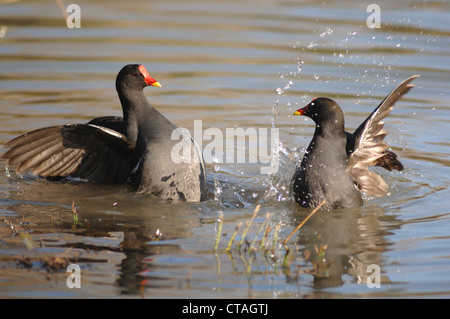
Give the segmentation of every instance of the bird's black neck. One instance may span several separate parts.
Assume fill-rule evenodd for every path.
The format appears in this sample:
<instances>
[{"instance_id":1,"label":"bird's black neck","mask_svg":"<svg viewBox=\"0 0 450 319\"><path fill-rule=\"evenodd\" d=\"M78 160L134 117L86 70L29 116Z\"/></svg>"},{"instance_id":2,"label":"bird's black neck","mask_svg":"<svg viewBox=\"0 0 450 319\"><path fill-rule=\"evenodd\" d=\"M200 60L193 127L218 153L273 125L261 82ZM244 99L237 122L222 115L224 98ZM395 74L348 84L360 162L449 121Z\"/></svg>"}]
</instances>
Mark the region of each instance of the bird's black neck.
<instances>
[{"instance_id":1,"label":"bird's black neck","mask_svg":"<svg viewBox=\"0 0 450 319\"><path fill-rule=\"evenodd\" d=\"M140 139L143 142L159 137L166 136L170 141L171 134L175 126L152 106L148 101L144 94L142 89L138 90L120 90L120 87L118 91L123 111L125 127L126 127L126 135L130 142L135 143Z\"/></svg>"},{"instance_id":2,"label":"bird's black neck","mask_svg":"<svg viewBox=\"0 0 450 319\"><path fill-rule=\"evenodd\" d=\"M126 135L129 141L136 144L138 138L139 132L139 123L143 118L146 111L153 108L148 102L144 94L142 89L136 90L130 90L129 88L126 90L119 87L118 92L123 111L124 121L125 126L126 130Z\"/></svg>"}]
</instances>

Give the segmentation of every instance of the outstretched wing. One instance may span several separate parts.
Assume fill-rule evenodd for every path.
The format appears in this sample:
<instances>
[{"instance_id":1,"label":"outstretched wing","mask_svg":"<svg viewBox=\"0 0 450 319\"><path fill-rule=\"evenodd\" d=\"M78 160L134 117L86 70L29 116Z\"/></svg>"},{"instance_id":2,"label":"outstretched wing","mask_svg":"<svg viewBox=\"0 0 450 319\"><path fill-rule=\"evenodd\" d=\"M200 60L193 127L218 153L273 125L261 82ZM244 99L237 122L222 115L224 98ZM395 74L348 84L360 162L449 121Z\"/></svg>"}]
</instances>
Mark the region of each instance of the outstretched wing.
<instances>
[{"instance_id":1,"label":"outstretched wing","mask_svg":"<svg viewBox=\"0 0 450 319\"><path fill-rule=\"evenodd\" d=\"M383 140L387 133L383 128L384 124L383 119L389 115L395 103L415 85L409 83L420 75L414 75L402 82L387 96L374 111L356 130L353 134L347 134L347 151L349 155L349 163L348 170L353 177L357 186L364 192L376 196L382 196L386 194L388 187L384 180L377 174L369 170L368 167L375 166L381 166L389 170L394 169L403 169L402 165L396 158L397 156L392 152L387 150L388 144Z\"/></svg>"},{"instance_id":2,"label":"outstretched wing","mask_svg":"<svg viewBox=\"0 0 450 319\"><path fill-rule=\"evenodd\" d=\"M43 177L78 177L90 181L103 183L108 182L125 182L138 160L134 144L130 143L123 134L109 128L92 124L71 124L46 127L25 133L13 139L5 145L9 150L1 156L7 160L7 165L15 168L18 173L30 172L31 174Z\"/></svg>"},{"instance_id":3,"label":"outstretched wing","mask_svg":"<svg viewBox=\"0 0 450 319\"><path fill-rule=\"evenodd\" d=\"M124 123L123 117L113 116L104 116L102 117L98 117L91 120L86 124L91 124L99 126L108 128L122 134L126 134L126 129Z\"/></svg>"}]
</instances>

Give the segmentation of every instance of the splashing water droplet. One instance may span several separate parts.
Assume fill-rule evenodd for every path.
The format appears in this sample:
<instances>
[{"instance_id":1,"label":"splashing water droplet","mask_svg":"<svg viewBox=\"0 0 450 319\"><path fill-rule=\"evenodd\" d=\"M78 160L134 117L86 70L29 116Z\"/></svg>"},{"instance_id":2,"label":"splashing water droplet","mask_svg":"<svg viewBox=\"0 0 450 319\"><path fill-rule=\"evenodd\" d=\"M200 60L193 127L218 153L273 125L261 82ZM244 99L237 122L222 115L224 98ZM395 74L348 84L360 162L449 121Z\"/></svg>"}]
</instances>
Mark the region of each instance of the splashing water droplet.
<instances>
[{"instance_id":1,"label":"splashing water droplet","mask_svg":"<svg viewBox=\"0 0 450 319\"><path fill-rule=\"evenodd\" d=\"M328 27L324 32L320 34L320 37L323 38L327 35L329 35L333 33L333 29L332 29Z\"/></svg>"},{"instance_id":2,"label":"splashing water droplet","mask_svg":"<svg viewBox=\"0 0 450 319\"><path fill-rule=\"evenodd\" d=\"M307 47L308 49L312 49L318 46L319 45L313 42L311 42Z\"/></svg>"},{"instance_id":3,"label":"splashing water droplet","mask_svg":"<svg viewBox=\"0 0 450 319\"><path fill-rule=\"evenodd\" d=\"M221 189L220 183L216 176L214 178L214 185L215 183L214 192L214 200L217 202L221 203L221 199L222 187Z\"/></svg>"},{"instance_id":4,"label":"splashing water droplet","mask_svg":"<svg viewBox=\"0 0 450 319\"><path fill-rule=\"evenodd\" d=\"M6 165L5 169L5 173L7 177L7 178L11 178L11 175L8 167Z\"/></svg>"}]
</instances>

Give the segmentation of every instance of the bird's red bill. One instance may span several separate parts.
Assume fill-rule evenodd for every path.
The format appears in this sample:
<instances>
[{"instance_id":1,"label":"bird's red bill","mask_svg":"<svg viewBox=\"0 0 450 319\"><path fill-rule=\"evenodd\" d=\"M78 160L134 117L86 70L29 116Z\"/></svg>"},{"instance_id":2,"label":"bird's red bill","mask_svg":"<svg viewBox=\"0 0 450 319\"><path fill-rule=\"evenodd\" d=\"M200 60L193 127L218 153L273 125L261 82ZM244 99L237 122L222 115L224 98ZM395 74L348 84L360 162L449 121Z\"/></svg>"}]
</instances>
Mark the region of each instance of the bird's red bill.
<instances>
[{"instance_id":1,"label":"bird's red bill","mask_svg":"<svg viewBox=\"0 0 450 319\"><path fill-rule=\"evenodd\" d=\"M309 106L304 106L306 107L301 108L296 111L295 111L293 115L305 115L307 111L308 107Z\"/></svg>"},{"instance_id":2,"label":"bird's red bill","mask_svg":"<svg viewBox=\"0 0 450 319\"><path fill-rule=\"evenodd\" d=\"M160 83L151 77L146 69L143 65L140 65L138 68L141 73L144 77L144 79L147 85L161 87Z\"/></svg>"},{"instance_id":3,"label":"bird's red bill","mask_svg":"<svg viewBox=\"0 0 450 319\"><path fill-rule=\"evenodd\" d=\"M295 111L293 115L304 115L308 112L308 108L311 103L311 105L315 104L313 103L312 102L317 99L317 97L313 98L311 102L306 106L297 110L298 111Z\"/></svg>"}]
</instances>

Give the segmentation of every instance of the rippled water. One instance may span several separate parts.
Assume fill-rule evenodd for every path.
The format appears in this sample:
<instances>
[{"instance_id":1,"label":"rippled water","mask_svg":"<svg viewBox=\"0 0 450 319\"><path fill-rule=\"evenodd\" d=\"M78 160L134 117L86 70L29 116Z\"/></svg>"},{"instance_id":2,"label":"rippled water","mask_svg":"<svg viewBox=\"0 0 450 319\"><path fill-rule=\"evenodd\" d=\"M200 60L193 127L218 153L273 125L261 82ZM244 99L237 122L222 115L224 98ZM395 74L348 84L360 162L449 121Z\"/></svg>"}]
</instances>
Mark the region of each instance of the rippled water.
<instances>
[{"instance_id":1,"label":"rippled water","mask_svg":"<svg viewBox=\"0 0 450 319\"><path fill-rule=\"evenodd\" d=\"M114 85L115 75L127 63L143 63L164 88L148 88L145 92L152 104L179 126L194 130L194 120L202 120L202 129L217 128L225 134L227 128L278 128L281 145L277 150L281 167L272 177L260 173L263 157L253 164L248 157L245 163L208 162L209 201L195 204L170 204L132 193L127 187L51 183L28 176L19 179L13 172L0 174L0 297L104 297L185 298L260 297L277 298L320 297L450 297L450 227L448 203L449 169L449 97L450 9L447 1L377 1L381 9L381 29L367 28L367 4L344 1L133 1L76 1L81 9L81 29L68 29L61 8L63 1L0 1L0 144L25 131L52 124L85 122L97 116L122 114ZM291 175L313 133L312 121L290 115L316 96L328 96L338 101L345 113L347 130L354 130L397 84L413 74L420 74L415 87L396 106L386 121L387 139L405 166L404 172L380 172L390 186L389 197L367 198L361 209L318 212L287 242L288 252L281 243L310 212L291 203L288 192ZM66 267L73 263L80 265L82 289L68 289ZM370 288L372 271L369 265L378 266L381 273L380 288ZM81 224L73 228L72 202ZM227 246L239 224L235 239L227 252ZM252 220L257 204L261 208ZM203 140L203 148L211 141Z\"/></svg>"}]
</instances>

